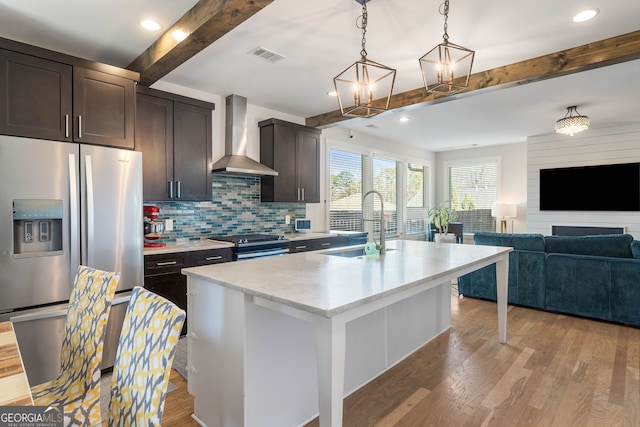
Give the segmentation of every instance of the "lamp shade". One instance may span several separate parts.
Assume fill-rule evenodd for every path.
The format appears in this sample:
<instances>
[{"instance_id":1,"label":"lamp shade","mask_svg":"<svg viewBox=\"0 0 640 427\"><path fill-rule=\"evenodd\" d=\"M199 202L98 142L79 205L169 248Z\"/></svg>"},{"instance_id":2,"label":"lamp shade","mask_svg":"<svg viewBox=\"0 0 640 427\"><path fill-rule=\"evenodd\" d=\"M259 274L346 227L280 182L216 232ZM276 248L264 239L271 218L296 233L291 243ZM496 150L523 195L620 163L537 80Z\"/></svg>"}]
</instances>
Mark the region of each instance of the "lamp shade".
<instances>
[{"instance_id":1,"label":"lamp shade","mask_svg":"<svg viewBox=\"0 0 640 427\"><path fill-rule=\"evenodd\" d=\"M491 210L491 217L516 217L516 210L517 206L514 204L506 204L502 203L500 204L496 203L498 204L494 204Z\"/></svg>"}]
</instances>

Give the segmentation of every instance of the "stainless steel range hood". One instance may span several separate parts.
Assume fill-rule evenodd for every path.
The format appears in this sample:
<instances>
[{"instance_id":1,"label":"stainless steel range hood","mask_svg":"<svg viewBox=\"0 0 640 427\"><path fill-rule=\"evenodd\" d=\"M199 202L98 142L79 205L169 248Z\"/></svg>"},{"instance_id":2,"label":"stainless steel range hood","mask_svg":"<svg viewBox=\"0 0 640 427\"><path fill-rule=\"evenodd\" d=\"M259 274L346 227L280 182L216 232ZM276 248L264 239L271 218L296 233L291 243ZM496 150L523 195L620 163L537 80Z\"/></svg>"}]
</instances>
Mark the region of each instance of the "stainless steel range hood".
<instances>
[{"instance_id":1,"label":"stainless steel range hood","mask_svg":"<svg viewBox=\"0 0 640 427\"><path fill-rule=\"evenodd\" d=\"M229 95L226 99L225 145L225 155L213 164L212 173L242 174L247 175L264 175L277 176L278 172L252 159L246 155L247 149L247 98L236 95Z\"/></svg>"}]
</instances>

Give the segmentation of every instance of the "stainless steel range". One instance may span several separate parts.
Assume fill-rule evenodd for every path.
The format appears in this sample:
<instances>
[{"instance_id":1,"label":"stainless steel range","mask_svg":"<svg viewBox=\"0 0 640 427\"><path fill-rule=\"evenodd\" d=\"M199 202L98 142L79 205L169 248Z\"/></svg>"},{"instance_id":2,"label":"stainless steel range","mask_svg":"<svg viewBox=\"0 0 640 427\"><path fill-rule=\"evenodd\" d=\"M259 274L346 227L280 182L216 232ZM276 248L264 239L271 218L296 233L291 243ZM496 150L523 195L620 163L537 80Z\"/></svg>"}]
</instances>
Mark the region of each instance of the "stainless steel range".
<instances>
[{"instance_id":1,"label":"stainless steel range","mask_svg":"<svg viewBox=\"0 0 640 427\"><path fill-rule=\"evenodd\" d=\"M288 245L288 241L283 235L261 234L242 234L244 235L223 236L211 237L210 240L230 242L235 245L234 252L234 260L244 260L263 257L283 255L289 252Z\"/></svg>"}]
</instances>

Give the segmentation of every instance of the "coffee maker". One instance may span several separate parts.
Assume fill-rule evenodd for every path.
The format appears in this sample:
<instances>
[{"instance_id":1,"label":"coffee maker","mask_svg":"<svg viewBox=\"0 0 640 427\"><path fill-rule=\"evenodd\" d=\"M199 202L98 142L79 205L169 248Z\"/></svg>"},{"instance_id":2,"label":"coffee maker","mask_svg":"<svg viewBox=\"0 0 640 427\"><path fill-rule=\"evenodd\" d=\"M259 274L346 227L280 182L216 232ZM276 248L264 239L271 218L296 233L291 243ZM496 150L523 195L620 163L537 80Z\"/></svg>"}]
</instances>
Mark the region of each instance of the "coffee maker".
<instances>
[{"instance_id":1,"label":"coffee maker","mask_svg":"<svg viewBox=\"0 0 640 427\"><path fill-rule=\"evenodd\" d=\"M154 241L161 238L165 227L164 221L159 219L160 213L159 207L152 205L143 205L144 229L144 247L166 247L166 243Z\"/></svg>"}]
</instances>

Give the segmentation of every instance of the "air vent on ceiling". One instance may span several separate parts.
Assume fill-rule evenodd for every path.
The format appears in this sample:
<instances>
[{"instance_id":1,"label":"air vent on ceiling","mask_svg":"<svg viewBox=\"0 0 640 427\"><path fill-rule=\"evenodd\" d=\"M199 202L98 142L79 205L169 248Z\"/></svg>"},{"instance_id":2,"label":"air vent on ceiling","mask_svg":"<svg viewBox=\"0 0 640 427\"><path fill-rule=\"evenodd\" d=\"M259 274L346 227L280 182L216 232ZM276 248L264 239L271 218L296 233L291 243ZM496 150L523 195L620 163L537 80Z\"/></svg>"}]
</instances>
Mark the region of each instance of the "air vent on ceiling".
<instances>
[{"instance_id":1,"label":"air vent on ceiling","mask_svg":"<svg viewBox=\"0 0 640 427\"><path fill-rule=\"evenodd\" d=\"M263 59L269 62L275 63L285 58L284 56L266 48L260 46L247 53Z\"/></svg>"}]
</instances>

